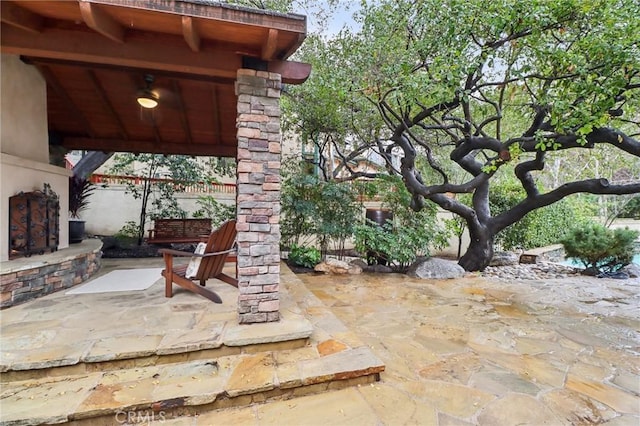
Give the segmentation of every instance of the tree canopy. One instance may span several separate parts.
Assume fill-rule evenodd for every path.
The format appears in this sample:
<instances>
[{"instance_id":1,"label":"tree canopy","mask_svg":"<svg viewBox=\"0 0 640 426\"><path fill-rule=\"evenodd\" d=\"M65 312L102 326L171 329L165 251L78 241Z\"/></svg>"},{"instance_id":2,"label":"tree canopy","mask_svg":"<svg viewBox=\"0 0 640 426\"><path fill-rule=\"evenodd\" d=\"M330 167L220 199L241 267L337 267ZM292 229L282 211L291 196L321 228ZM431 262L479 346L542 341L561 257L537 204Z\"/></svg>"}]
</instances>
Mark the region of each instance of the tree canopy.
<instances>
[{"instance_id":1,"label":"tree canopy","mask_svg":"<svg viewBox=\"0 0 640 426\"><path fill-rule=\"evenodd\" d=\"M430 200L465 219L471 236L471 245L459 263L468 270L482 270L491 259L495 235L531 211L554 203L574 193L629 194L640 192L639 167L640 149L640 4L635 0L534 0L526 2L515 0L386 0L364 5L358 17L363 27L358 33L345 30L334 39L310 38L303 48L302 57L315 65L309 82L290 91L290 124L319 144L332 144L344 160L352 153L372 148L388 159L388 171L401 175L417 210ZM525 194L520 202L507 211L492 216L488 199L491 184L505 174L517 178ZM566 174L566 164L572 164L587 151L601 157L615 152L618 166L605 170L584 169ZM471 205L464 204L450 194L472 193ZM402 158L399 167L390 160L393 154ZM629 179L617 179L623 170ZM561 158L572 159L562 164Z\"/></svg>"}]
</instances>

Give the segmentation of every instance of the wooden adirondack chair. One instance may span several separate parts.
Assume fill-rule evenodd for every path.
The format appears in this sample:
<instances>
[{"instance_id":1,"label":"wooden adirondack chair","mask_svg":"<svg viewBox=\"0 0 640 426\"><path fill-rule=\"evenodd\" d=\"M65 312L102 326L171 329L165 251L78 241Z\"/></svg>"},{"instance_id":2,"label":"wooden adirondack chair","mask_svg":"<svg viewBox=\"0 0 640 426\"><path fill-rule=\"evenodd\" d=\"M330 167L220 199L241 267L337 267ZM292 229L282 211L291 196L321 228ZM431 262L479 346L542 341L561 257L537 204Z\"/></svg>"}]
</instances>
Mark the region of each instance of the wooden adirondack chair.
<instances>
[{"instance_id":1,"label":"wooden adirondack chair","mask_svg":"<svg viewBox=\"0 0 640 426\"><path fill-rule=\"evenodd\" d=\"M204 287L207 279L214 278L237 287L239 283L237 279L223 273L222 270L229 254L234 252L234 248L236 233L236 221L232 220L224 223L208 237L203 253L200 254L170 249L160 249L159 252L163 254L165 269L161 272L165 279L165 296L170 298L173 294L172 289L173 283L199 294L216 303L222 303L221 299L215 292ZM193 259L200 258L200 263L193 277L187 277L189 265L178 266L174 267L173 262L174 256L187 256ZM199 285L194 282L199 280Z\"/></svg>"}]
</instances>

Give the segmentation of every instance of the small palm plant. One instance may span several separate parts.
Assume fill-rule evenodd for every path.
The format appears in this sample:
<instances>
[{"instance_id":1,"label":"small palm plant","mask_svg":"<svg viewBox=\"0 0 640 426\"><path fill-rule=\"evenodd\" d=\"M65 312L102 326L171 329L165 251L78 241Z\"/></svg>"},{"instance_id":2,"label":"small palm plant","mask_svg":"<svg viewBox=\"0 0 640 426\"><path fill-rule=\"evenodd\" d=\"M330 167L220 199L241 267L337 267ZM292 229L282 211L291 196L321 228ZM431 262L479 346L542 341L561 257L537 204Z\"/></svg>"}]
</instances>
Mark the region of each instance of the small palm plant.
<instances>
[{"instance_id":1,"label":"small palm plant","mask_svg":"<svg viewBox=\"0 0 640 426\"><path fill-rule=\"evenodd\" d=\"M88 179L77 176L69 177L69 213L71 218L78 219L80 212L86 209L88 205L88 199L95 189L95 186Z\"/></svg>"}]
</instances>

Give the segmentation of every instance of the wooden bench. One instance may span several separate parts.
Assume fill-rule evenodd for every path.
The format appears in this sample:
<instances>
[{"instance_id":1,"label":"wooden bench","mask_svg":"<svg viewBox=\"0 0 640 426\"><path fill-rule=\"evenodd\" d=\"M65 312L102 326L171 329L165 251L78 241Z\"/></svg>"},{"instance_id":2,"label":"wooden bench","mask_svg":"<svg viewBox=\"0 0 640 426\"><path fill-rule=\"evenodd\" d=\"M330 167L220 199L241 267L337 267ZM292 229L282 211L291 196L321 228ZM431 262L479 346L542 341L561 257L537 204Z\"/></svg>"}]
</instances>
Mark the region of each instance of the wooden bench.
<instances>
[{"instance_id":1,"label":"wooden bench","mask_svg":"<svg viewBox=\"0 0 640 426\"><path fill-rule=\"evenodd\" d=\"M190 218L186 219L158 219L154 221L154 228L150 230L147 242L151 244L190 243L195 243L206 240L212 231L212 226L211 219L199 219Z\"/></svg>"}]
</instances>

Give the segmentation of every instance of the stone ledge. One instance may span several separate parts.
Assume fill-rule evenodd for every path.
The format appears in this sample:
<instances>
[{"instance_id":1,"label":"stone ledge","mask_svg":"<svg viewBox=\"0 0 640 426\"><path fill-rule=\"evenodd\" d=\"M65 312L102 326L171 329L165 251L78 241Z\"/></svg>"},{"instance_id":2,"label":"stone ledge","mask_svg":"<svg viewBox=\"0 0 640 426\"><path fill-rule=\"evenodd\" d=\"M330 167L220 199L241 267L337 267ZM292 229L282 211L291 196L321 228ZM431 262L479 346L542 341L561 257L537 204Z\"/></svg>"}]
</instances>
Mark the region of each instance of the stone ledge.
<instances>
[{"instance_id":1,"label":"stone ledge","mask_svg":"<svg viewBox=\"0 0 640 426\"><path fill-rule=\"evenodd\" d=\"M553 245L527 250L521 254L519 259L519 263L528 264L535 264L541 261L547 261L556 262L564 259L564 247L560 244Z\"/></svg>"},{"instance_id":2,"label":"stone ledge","mask_svg":"<svg viewBox=\"0 0 640 426\"><path fill-rule=\"evenodd\" d=\"M101 254L102 242L97 239L89 239L77 245L51 253L29 257L3 262L0 267L1 286L0 291L0 308L6 308L62 290L75 286L85 281L99 270Z\"/></svg>"},{"instance_id":3,"label":"stone ledge","mask_svg":"<svg viewBox=\"0 0 640 426\"><path fill-rule=\"evenodd\" d=\"M275 353L244 354L179 363L125 369L107 372L98 372L24 380L3 385L4 401L0 421L4 424L36 424L75 421L81 424L96 424L97 419L113 421L117 413L130 412L173 413L182 414L186 411L202 411L241 406L277 399L285 399L377 381L384 368L382 362L365 347L345 350L331 356L307 359L308 347L300 349L300 359L290 352L287 363L279 364ZM46 401L47 404L40 405L38 410L33 410L33 401Z\"/></svg>"}]
</instances>

